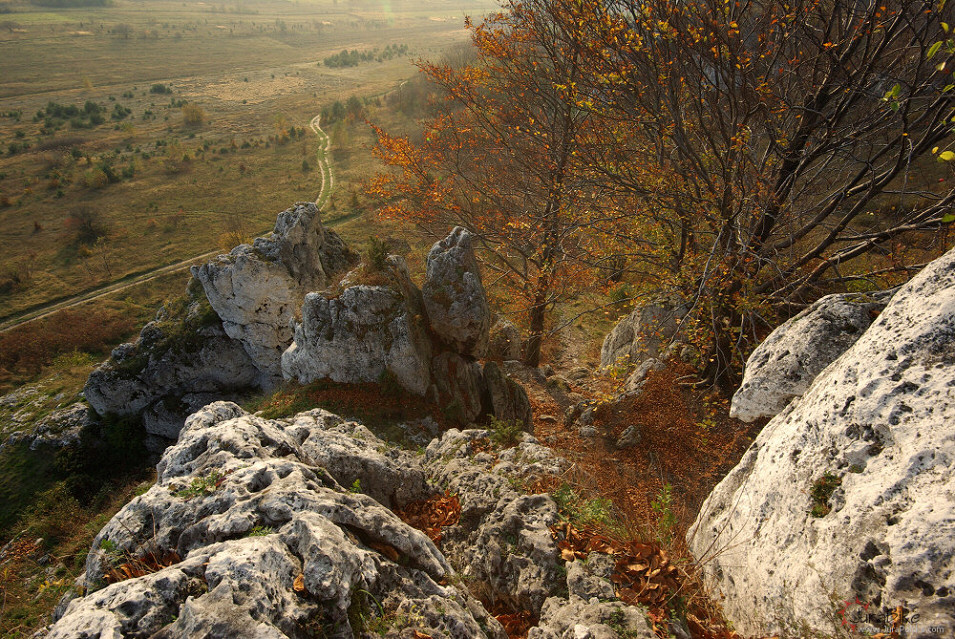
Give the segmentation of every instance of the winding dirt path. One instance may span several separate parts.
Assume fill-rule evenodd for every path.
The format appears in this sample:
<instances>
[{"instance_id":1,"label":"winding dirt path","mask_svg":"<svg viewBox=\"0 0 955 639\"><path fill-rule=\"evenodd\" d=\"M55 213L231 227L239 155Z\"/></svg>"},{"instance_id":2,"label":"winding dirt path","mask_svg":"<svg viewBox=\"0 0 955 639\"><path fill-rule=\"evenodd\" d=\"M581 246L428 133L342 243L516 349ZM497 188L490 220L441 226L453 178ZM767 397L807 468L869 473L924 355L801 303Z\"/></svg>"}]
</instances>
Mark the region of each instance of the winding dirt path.
<instances>
[{"instance_id":1,"label":"winding dirt path","mask_svg":"<svg viewBox=\"0 0 955 639\"><path fill-rule=\"evenodd\" d=\"M327 157L330 147L330 138L320 127L320 115L316 115L310 122L310 127L319 139L319 146L316 154L318 166L321 174L321 184L319 192L315 202L319 209L321 210L330 198L331 192L334 187L334 177L330 162Z\"/></svg>"},{"instance_id":2,"label":"winding dirt path","mask_svg":"<svg viewBox=\"0 0 955 639\"><path fill-rule=\"evenodd\" d=\"M70 297L35 308L0 322L0 334L29 322L47 317L65 309L71 308L130 288L157 278L164 275L182 270L205 261L223 253L219 248L207 253L131 276L127 276L119 281L112 282ZM326 204L334 187L334 176L327 156L330 149L330 137L320 128L320 115L316 115L309 123L310 128L319 137L319 146L316 154L318 167L321 174L321 183L315 202L320 210Z\"/></svg>"}]
</instances>

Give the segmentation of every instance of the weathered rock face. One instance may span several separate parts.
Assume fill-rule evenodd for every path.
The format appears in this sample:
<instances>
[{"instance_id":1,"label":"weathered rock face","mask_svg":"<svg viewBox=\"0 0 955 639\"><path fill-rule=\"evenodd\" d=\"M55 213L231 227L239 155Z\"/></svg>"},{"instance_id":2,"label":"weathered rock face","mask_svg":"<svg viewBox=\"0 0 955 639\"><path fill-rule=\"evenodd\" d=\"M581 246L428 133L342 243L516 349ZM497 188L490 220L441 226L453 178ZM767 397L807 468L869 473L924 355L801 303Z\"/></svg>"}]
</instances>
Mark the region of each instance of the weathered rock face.
<instances>
[{"instance_id":1,"label":"weathered rock face","mask_svg":"<svg viewBox=\"0 0 955 639\"><path fill-rule=\"evenodd\" d=\"M897 292L872 326L813 381L808 390L768 423L739 464L710 494L687 538L692 552L704 562L706 584L715 593L722 593L725 614L742 634L840 633L843 602L862 602L845 614L858 614L866 603L877 633L888 613L899 605L919 617L905 629L908 637L932 636L933 625L950 634L955 626L955 356L955 252L951 252L931 264Z\"/></svg>"},{"instance_id":2,"label":"weathered rock face","mask_svg":"<svg viewBox=\"0 0 955 639\"><path fill-rule=\"evenodd\" d=\"M555 503L547 495L521 495L511 486L511 478L534 478L559 472L567 467L565 461L555 457L532 437L525 434L523 443L506 459L499 461L488 455L474 455L474 446L487 441L488 431L475 429L460 431L453 429L429 445L425 454L426 468L437 484L458 495L461 506L460 522L444 531L443 550L468 581L470 590L485 600L505 602L516 609L538 611L548 597L558 594L565 586L560 576L559 556L548 527L558 522ZM517 455L522 459L521 465L513 462Z\"/></svg>"},{"instance_id":3,"label":"weathered rock face","mask_svg":"<svg viewBox=\"0 0 955 639\"><path fill-rule=\"evenodd\" d=\"M647 376L651 373L665 369L666 365L658 359L654 358L650 358L643 361L631 374L625 382L624 391L624 395L637 394L641 393Z\"/></svg>"},{"instance_id":4,"label":"weathered rock face","mask_svg":"<svg viewBox=\"0 0 955 639\"><path fill-rule=\"evenodd\" d=\"M48 415L38 420L32 430L16 432L10 435L6 442L0 442L0 451L7 445L18 445L22 443L27 443L32 451L44 446L49 446L53 448L63 448L75 445L80 441L81 434L95 419L95 415L91 414L90 407L83 403L77 402L65 408L54 410Z\"/></svg>"},{"instance_id":5,"label":"weathered rock face","mask_svg":"<svg viewBox=\"0 0 955 639\"><path fill-rule=\"evenodd\" d=\"M482 358L487 351L491 314L473 250L473 235L461 227L456 227L447 238L436 243L428 253L426 280L422 289L423 299L431 328L435 334L456 352L474 358Z\"/></svg>"},{"instance_id":6,"label":"weathered rock face","mask_svg":"<svg viewBox=\"0 0 955 639\"><path fill-rule=\"evenodd\" d=\"M592 552L587 562L577 561L566 564L563 570L549 529L558 519L553 501L547 495L521 495L513 489L514 480L533 481L541 477L561 475L570 465L527 433L517 446L503 451L496 457L484 453L474 454L474 448L487 440L488 431L472 429L463 431L451 430L430 444L425 454L426 468L436 482L460 496L461 516L458 525L445 529L443 547L447 557L461 572L471 591L480 597L539 614L540 624L528 632L529 639L563 639L567 637L606 639L622 636L653 638L643 610L615 601L615 590L610 578L614 568L613 557Z\"/></svg>"},{"instance_id":7,"label":"weathered rock face","mask_svg":"<svg viewBox=\"0 0 955 639\"><path fill-rule=\"evenodd\" d=\"M296 325L294 342L282 356L283 376L303 382L327 378L339 382L378 382L387 371L405 389L422 397L430 387L430 343L420 314L416 314L400 291L390 287L357 285L347 288L336 298L329 299L318 293L307 294L302 311L302 323Z\"/></svg>"},{"instance_id":8,"label":"weathered rock face","mask_svg":"<svg viewBox=\"0 0 955 639\"><path fill-rule=\"evenodd\" d=\"M489 359L505 361L510 360L520 360L522 356L522 341L519 328L508 320L500 318L493 325L490 330L487 356Z\"/></svg>"},{"instance_id":9,"label":"weathered rock face","mask_svg":"<svg viewBox=\"0 0 955 639\"><path fill-rule=\"evenodd\" d=\"M22 386L0 397L0 451L6 443L16 444L24 442L37 443L49 443L57 447L66 445L75 438L70 433L77 433L85 417L76 418L74 414L76 406L66 406L73 400L69 395L59 390L55 384L59 376L55 375L48 379ZM59 408L50 413L51 404Z\"/></svg>"},{"instance_id":10,"label":"weathered rock face","mask_svg":"<svg viewBox=\"0 0 955 639\"><path fill-rule=\"evenodd\" d=\"M894 291L869 294L837 294L823 297L808 308L775 329L753 352L746 363L743 382L733 397L730 416L746 421L776 415L794 398L802 395L819 373L857 341L885 306Z\"/></svg>"},{"instance_id":11,"label":"weathered rock face","mask_svg":"<svg viewBox=\"0 0 955 639\"><path fill-rule=\"evenodd\" d=\"M651 305L636 308L626 317L619 322L604 340L601 351L601 366L610 366L622 363L629 365L637 365L650 358L657 358L661 353L661 347L665 347L667 342L676 335L678 328L678 321L682 316L685 308L663 305Z\"/></svg>"},{"instance_id":12,"label":"weathered rock face","mask_svg":"<svg viewBox=\"0 0 955 639\"><path fill-rule=\"evenodd\" d=\"M462 423L474 421L482 415L483 380L480 363L468 357L449 351L444 351L435 355L432 361L433 376L440 403L444 406L451 417Z\"/></svg>"},{"instance_id":13,"label":"weathered rock face","mask_svg":"<svg viewBox=\"0 0 955 639\"><path fill-rule=\"evenodd\" d=\"M483 400L485 412L502 421L515 421L528 425L532 424L533 416L528 397L524 388L512 379L494 362L485 362L482 373L485 393Z\"/></svg>"},{"instance_id":14,"label":"weathered rock face","mask_svg":"<svg viewBox=\"0 0 955 639\"><path fill-rule=\"evenodd\" d=\"M158 452L176 438L187 416L213 399L230 398L261 385L261 374L239 342L228 337L216 315L204 300L194 299L188 307L172 315L165 309L157 315L157 319L143 328L137 341L114 349L111 358L92 373L86 382L84 395L92 408L100 415L142 416L150 449Z\"/></svg>"},{"instance_id":15,"label":"weathered rock face","mask_svg":"<svg viewBox=\"0 0 955 639\"><path fill-rule=\"evenodd\" d=\"M242 245L206 264L191 270L201 284L212 307L222 320L226 333L234 339L239 340L257 367L266 377L276 381L281 377L280 358L293 339L292 321L306 294L327 287L332 277L356 261L355 255L347 249L339 236L321 226L319 212L314 203L299 203L279 214L271 237L256 239L252 245Z\"/></svg>"},{"instance_id":16,"label":"weathered rock face","mask_svg":"<svg viewBox=\"0 0 955 639\"><path fill-rule=\"evenodd\" d=\"M49 630L48 637L131 636L184 637L293 637L306 636L353 637L358 609L367 617L377 613L375 601L391 612L396 626L412 624L436 637L504 637L500 627L466 591L437 583L453 570L431 541L369 496L347 491L318 461L384 491L409 491L403 498L427 495L422 472L397 450L373 459L364 454L383 444L360 427L319 410L297 416L292 422L271 422L245 414L235 405L219 401L189 418L177 445L168 448L159 466L157 484L124 508L98 535L87 563L86 584L99 584L112 565L150 551L173 565L151 575L113 584L70 603L63 617ZM368 438L368 448L362 453L361 437ZM414 610L433 613L412 616Z\"/></svg>"},{"instance_id":17,"label":"weathered rock face","mask_svg":"<svg viewBox=\"0 0 955 639\"><path fill-rule=\"evenodd\" d=\"M294 341L282 356L282 376L304 383L323 378L347 383L380 381L387 374L406 391L433 399L444 407L449 416L465 424L489 415L531 424L531 408L525 392L492 364L483 368L474 356L487 350L490 314L471 245L471 235L458 227L448 238L435 244L428 256L428 274L422 294L412 283L403 259L393 255L388 258L385 271L373 274L376 285L349 283L353 276L359 282L362 276L357 272L346 277L343 290L333 299L317 293L306 296L301 323L295 326Z\"/></svg>"},{"instance_id":18,"label":"weathered rock face","mask_svg":"<svg viewBox=\"0 0 955 639\"><path fill-rule=\"evenodd\" d=\"M420 457L389 447L362 426L318 409L281 420L266 420L245 413L235 404L219 401L190 416L177 444L167 449L158 467L157 484L123 508L97 536L85 569L86 596L64 603L61 618L41 635L51 639L149 636L163 639L201 637L412 637L414 630L437 639L506 638L502 628L475 596L545 614L538 637L563 637L568 622L589 624L595 638L607 628L637 630L646 628L642 610L617 603L586 603L582 598L592 591L613 598L613 589L601 568L613 563L606 557L570 568L565 579L549 526L556 522L555 504L547 495L521 495L512 488L513 481L566 471L567 464L526 434L519 446L501 451L498 458L471 449L477 442L487 443L488 431L449 431ZM461 522L444 530L443 553L427 538L388 510L437 492L436 485L456 493L462 502ZM167 566L154 573L108 585L103 582L113 568L148 553ZM557 597L567 590L570 600Z\"/></svg>"},{"instance_id":19,"label":"weathered rock face","mask_svg":"<svg viewBox=\"0 0 955 639\"><path fill-rule=\"evenodd\" d=\"M550 598L544 604L539 625L528 632L527 639L617 639L621 637L631 637L635 639L651 639L656 636L650 628L645 616L639 609L616 602L601 601L595 598L586 600L578 596L571 595L569 599L557 598Z\"/></svg>"}]
</instances>

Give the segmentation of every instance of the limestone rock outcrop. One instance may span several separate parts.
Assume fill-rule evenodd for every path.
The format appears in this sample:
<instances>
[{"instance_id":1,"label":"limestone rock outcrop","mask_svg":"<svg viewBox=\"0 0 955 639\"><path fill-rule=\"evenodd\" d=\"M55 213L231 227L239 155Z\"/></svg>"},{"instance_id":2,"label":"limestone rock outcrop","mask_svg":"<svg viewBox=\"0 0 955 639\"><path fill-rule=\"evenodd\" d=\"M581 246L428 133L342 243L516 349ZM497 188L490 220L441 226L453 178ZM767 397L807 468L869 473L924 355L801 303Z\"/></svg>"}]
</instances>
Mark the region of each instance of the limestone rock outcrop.
<instances>
[{"instance_id":1,"label":"limestone rock outcrop","mask_svg":"<svg viewBox=\"0 0 955 639\"><path fill-rule=\"evenodd\" d=\"M537 611L546 599L559 593L565 587L561 577L559 554L550 533L550 526L557 522L556 504L547 495L520 495L512 485L513 478L533 479L546 475L554 475L567 468L567 464L527 434L509 457L521 456L522 464L474 454L476 447L487 442L488 431L480 429L459 430L451 429L439 440L432 441L425 453L426 468L436 483L459 496L462 511L458 524L444 530L443 551L460 570L473 593L485 600L505 602L515 609Z\"/></svg>"},{"instance_id":2,"label":"limestone rock outcrop","mask_svg":"<svg viewBox=\"0 0 955 639\"><path fill-rule=\"evenodd\" d=\"M532 423L533 415L526 391L521 385L509 377L504 370L493 361L484 363L482 374L483 387L485 395L482 400L485 412L502 421L515 421L527 425Z\"/></svg>"},{"instance_id":3,"label":"limestone rock outcrop","mask_svg":"<svg viewBox=\"0 0 955 639\"><path fill-rule=\"evenodd\" d=\"M572 595L568 599L558 598L550 598L545 602L538 627L530 628L527 639L617 639L621 637L630 637L634 639L652 639L657 636L651 629L644 615L636 608L617 602L601 601L595 598L588 600Z\"/></svg>"},{"instance_id":4,"label":"limestone rock outcrop","mask_svg":"<svg viewBox=\"0 0 955 639\"><path fill-rule=\"evenodd\" d=\"M489 335L489 341L487 357L491 359L504 361L521 359L522 355L523 344L518 327L508 320L500 317L491 327Z\"/></svg>"},{"instance_id":5,"label":"limestone rock outcrop","mask_svg":"<svg viewBox=\"0 0 955 639\"><path fill-rule=\"evenodd\" d=\"M261 372L276 383L281 377L281 356L293 339L292 321L307 292L323 289L331 283L334 275L342 272L357 260L337 234L321 225L319 212L314 203L299 203L278 215L271 237L256 239L252 245L244 244L206 264L192 268L193 275L201 283L210 304L222 320L225 331L231 338L238 340Z\"/></svg>"},{"instance_id":6,"label":"limestone rock outcrop","mask_svg":"<svg viewBox=\"0 0 955 639\"><path fill-rule=\"evenodd\" d=\"M900 289L860 338L811 382L810 387L770 421L737 466L710 494L687 538L690 549L703 563L707 587L721 599L725 614L742 634L839 634L844 615L868 614L868 619L849 618L871 633L891 631L891 613L900 606L907 614L906 637L929 637L937 627L950 634L955 625L955 337L955 250L938 259Z\"/></svg>"},{"instance_id":7,"label":"limestone rock outcrop","mask_svg":"<svg viewBox=\"0 0 955 639\"><path fill-rule=\"evenodd\" d=\"M137 341L117 347L107 361L92 372L84 386L84 396L98 415L141 416L147 433L147 447L157 452L176 439L186 416L213 400L233 397L262 385L262 375L239 342L227 336L218 317L194 286L190 286L183 308L164 308L143 328Z\"/></svg>"},{"instance_id":8,"label":"limestone rock outcrop","mask_svg":"<svg viewBox=\"0 0 955 639\"><path fill-rule=\"evenodd\" d=\"M52 411L47 415L37 420L32 429L15 432L9 436L6 442L0 442L0 452L7 445L27 444L31 450L36 450L41 447L46 446L56 449L74 446L79 442L84 430L88 428L96 418L89 406L81 402L77 402L69 406Z\"/></svg>"},{"instance_id":9,"label":"limestone rock outcrop","mask_svg":"<svg viewBox=\"0 0 955 639\"><path fill-rule=\"evenodd\" d=\"M331 472L318 465L317 454L340 474L349 472L326 451L328 443L363 434L376 447L383 444L360 427L318 409L282 423L251 417L233 404L219 401L190 417L177 444L167 450L158 468L157 484L122 509L96 537L84 578L90 594L69 603L62 618L46 633L48 638L101 636L216 637L291 637L306 636L353 637L361 617L379 616L383 627L412 625L436 637L504 637L500 626L467 591L438 583L453 570L432 542L370 496L344 489ZM382 458L358 474L381 490L426 489L421 472L395 451L395 459ZM119 563L149 553L169 565L158 572L96 589Z\"/></svg>"},{"instance_id":10,"label":"limestone rock outcrop","mask_svg":"<svg viewBox=\"0 0 955 639\"><path fill-rule=\"evenodd\" d=\"M449 236L432 247L427 259L427 276L421 291L412 283L402 257L389 255L383 269L371 270L367 264L344 279L340 293L311 293L305 297L301 322L295 325L294 340L281 358L283 377L305 383L322 378L347 383L382 381L387 376L407 391L440 403L450 419L466 424L488 416L531 424L531 409L525 390L490 362L482 366L477 357L487 352L491 316L473 252L472 235L462 228L455 228Z\"/></svg>"},{"instance_id":11,"label":"limestone rock outcrop","mask_svg":"<svg viewBox=\"0 0 955 639\"><path fill-rule=\"evenodd\" d=\"M248 414L232 402L215 402L189 417L177 443L166 450L157 469L157 484L125 506L96 536L80 586L83 595L61 603L59 620L37 635L49 639L150 636L162 639L205 637L411 637L416 632L437 639L506 639L502 626L485 610L481 600L512 605L536 615L545 610L538 638L561 636L569 620L587 624L597 638L607 628L645 629L644 611L618 603L587 603L578 597L599 586L601 577L582 573L584 566L575 566L570 600L559 598L569 588L549 526L556 522L556 506L548 495L520 495L513 482L565 471L568 465L528 435L496 457L477 450L488 443L488 430L448 431L421 456L390 447L364 427L317 408L286 419L268 420ZM389 510L447 489L461 501L461 521L444 529L440 548ZM159 569L144 575L129 566L152 565ZM591 562L596 568L613 560Z\"/></svg>"},{"instance_id":12,"label":"limestone rock outcrop","mask_svg":"<svg viewBox=\"0 0 955 639\"><path fill-rule=\"evenodd\" d=\"M793 398L801 396L819 373L857 341L886 305L894 291L866 294L835 294L823 297L797 315L776 328L753 352L746 363L742 384L733 397L730 415L744 421L752 421L760 417L771 417L779 413Z\"/></svg>"},{"instance_id":13,"label":"limestone rock outcrop","mask_svg":"<svg viewBox=\"0 0 955 639\"><path fill-rule=\"evenodd\" d=\"M473 247L473 235L461 227L456 227L448 237L434 244L427 257L427 274L422 290L424 304L431 328L438 337L450 346L455 352L475 358L481 358L486 354L491 322L491 313L478 269Z\"/></svg>"},{"instance_id":14,"label":"limestone rock outcrop","mask_svg":"<svg viewBox=\"0 0 955 639\"><path fill-rule=\"evenodd\" d=\"M306 296L302 309L302 322L296 325L293 343L282 356L282 368L284 377L304 383L317 379L331 379L338 382L378 382L387 372L405 389L423 397L430 387L431 346L416 289L410 281L403 259L391 255L388 266L388 277L392 278L392 285L356 285L345 288L337 297L329 298L320 293L311 293Z\"/></svg>"},{"instance_id":15,"label":"limestone rock outcrop","mask_svg":"<svg viewBox=\"0 0 955 639\"><path fill-rule=\"evenodd\" d=\"M658 358L668 342L676 336L681 318L685 311L684 307L664 304L655 304L637 307L627 316L620 320L604 340L601 350L601 366L612 366L621 364L635 366L650 358Z\"/></svg>"}]
</instances>

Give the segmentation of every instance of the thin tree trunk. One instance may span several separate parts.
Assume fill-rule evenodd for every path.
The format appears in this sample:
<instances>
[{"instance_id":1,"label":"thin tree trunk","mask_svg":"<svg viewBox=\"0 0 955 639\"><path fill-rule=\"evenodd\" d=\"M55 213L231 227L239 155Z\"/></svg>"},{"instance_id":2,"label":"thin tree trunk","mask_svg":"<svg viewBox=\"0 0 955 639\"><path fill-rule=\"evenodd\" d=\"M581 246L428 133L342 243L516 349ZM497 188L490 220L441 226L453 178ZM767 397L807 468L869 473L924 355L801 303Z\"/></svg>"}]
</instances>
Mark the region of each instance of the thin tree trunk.
<instances>
[{"instance_id":1,"label":"thin tree trunk","mask_svg":"<svg viewBox=\"0 0 955 639\"><path fill-rule=\"evenodd\" d=\"M527 366L534 367L540 366L541 350L546 312L546 303L542 294L538 294L535 299L535 304L530 311L530 327L529 336L524 348L524 362Z\"/></svg>"}]
</instances>

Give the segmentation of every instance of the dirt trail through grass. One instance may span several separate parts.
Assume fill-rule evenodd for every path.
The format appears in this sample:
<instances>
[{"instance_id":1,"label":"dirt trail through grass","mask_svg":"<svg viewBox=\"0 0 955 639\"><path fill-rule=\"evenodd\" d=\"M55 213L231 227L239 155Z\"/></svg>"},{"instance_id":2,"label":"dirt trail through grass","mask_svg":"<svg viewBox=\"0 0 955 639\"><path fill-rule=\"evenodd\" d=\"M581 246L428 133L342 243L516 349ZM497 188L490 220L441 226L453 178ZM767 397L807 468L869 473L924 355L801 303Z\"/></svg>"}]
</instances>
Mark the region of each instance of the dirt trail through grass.
<instances>
[{"instance_id":1,"label":"dirt trail through grass","mask_svg":"<svg viewBox=\"0 0 955 639\"><path fill-rule=\"evenodd\" d=\"M138 273L129 274L118 280L72 296L31 309L14 317L0 322L0 334L28 322L47 317L59 311L70 308L119 292L169 273L179 271L212 258L224 251L217 249L179 262ZM320 115L316 115L310 122L309 126L319 139L318 149L316 154L318 166L321 176L320 187L315 202L320 211L328 201L334 186L334 178L328 156L330 145L330 137L320 128ZM334 222L325 226L334 226ZM345 221L341 219L335 222Z\"/></svg>"},{"instance_id":2,"label":"dirt trail through grass","mask_svg":"<svg viewBox=\"0 0 955 639\"><path fill-rule=\"evenodd\" d=\"M319 139L319 143L316 156L319 170L321 174L321 184L319 192L315 202L319 209L321 210L327 202L334 187L334 178L328 157L328 153L330 149L330 138L320 127L320 115L316 115L310 122L310 127Z\"/></svg>"}]
</instances>

